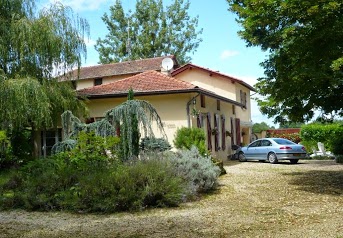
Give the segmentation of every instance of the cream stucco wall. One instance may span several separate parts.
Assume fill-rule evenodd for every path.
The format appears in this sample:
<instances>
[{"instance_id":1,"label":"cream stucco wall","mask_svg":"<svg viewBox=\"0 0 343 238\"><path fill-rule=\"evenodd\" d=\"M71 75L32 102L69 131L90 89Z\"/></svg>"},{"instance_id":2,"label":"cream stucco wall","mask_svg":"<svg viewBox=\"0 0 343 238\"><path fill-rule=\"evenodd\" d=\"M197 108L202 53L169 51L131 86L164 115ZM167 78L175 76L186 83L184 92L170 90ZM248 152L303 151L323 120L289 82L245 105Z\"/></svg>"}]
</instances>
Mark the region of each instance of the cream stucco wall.
<instances>
[{"instance_id":1,"label":"cream stucco wall","mask_svg":"<svg viewBox=\"0 0 343 238\"><path fill-rule=\"evenodd\" d=\"M77 80L76 83L76 89L78 90L94 86L94 79L92 78L90 79L85 79ZM124 75L120 75L105 77L102 78L102 82L103 84L107 84L112 82L126 78L131 76L135 74L126 74Z\"/></svg>"},{"instance_id":2,"label":"cream stucco wall","mask_svg":"<svg viewBox=\"0 0 343 238\"><path fill-rule=\"evenodd\" d=\"M230 119L233 118L233 119L237 118L237 114L233 114L232 104L223 102L220 102L220 110L217 110L217 100L209 97L205 97L205 107L201 107L200 98L197 93L187 93L185 94L159 95L151 96L135 96L135 99L146 100L154 106L162 120L169 143L173 146L174 137L177 130L182 127L188 127L188 118L191 127L197 127L197 121L196 116L192 114L193 109L201 114L206 115L209 111L210 115L210 119L211 127L214 128L214 115L225 116L225 127L227 131L231 131ZM105 99L92 99L87 102L90 113L90 117L98 118L103 116L106 111L118 105L126 100L126 98L107 98ZM216 152L215 147L215 136L211 134L212 150L211 154L221 160L226 160L233 152L231 148L231 137L227 136L225 140L225 148L223 151L221 132L221 120L218 128L220 132L219 137L219 145L220 149ZM206 135L207 133L207 120L205 116L202 127ZM156 137L162 136L157 130L156 126L153 125ZM189 109L190 115L187 114L187 105L189 102ZM192 98L196 97L194 105ZM233 133L235 133L235 130L231 132Z\"/></svg>"},{"instance_id":3,"label":"cream stucco wall","mask_svg":"<svg viewBox=\"0 0 343 238\"><path fill-rule=\"evenodd\" d=\"M195 69L187 70L175 76L175 78L178 78L184 81L192 83L192 84L205 89L213 92L221 96L234 100L236 100L236 92L235 83L221 76L214 75L210 75L209 72L207 72L200 70L193 68Z\"/></svg>"},{"instance_id":4,"label":"cream stucco wall","mask_svg":"<svg viewBox=\"0 0 343 238\"><path fill-rule=\"evenodd\" d=\"M187 113L186 109L187 103L193 96L193 94L189 93L187 94L158 95L154 96L135 96L135 99L145 100L152 104L158 113L162 121L169 143L173 145L174 136L177 129L183 127L188 127L187 117ZM90 117L103 117L105 112L113 108L126 100L126 98L109 98L105 99L94 99L90 100L87 104L89 108L90 113ZM160 137L162 136L157 129L156 125L153 125L155 136Z\"/></svg>"}]
</instances>

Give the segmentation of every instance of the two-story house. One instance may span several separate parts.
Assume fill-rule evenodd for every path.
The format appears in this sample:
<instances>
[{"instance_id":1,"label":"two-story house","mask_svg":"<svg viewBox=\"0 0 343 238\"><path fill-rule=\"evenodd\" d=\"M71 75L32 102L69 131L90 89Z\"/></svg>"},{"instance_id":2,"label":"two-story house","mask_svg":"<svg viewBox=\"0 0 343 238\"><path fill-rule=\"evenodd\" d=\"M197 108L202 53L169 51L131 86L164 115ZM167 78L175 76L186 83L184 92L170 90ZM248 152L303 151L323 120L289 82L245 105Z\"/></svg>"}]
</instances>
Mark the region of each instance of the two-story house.
<instances>
[{"instance_id":1,"label":"two-story house","mask_svg":"<svg viewBox=\"0 0 343 238\"><path fill-rule=\"evenodd\" d=\"M205 129L207 147L215 157L225 160L232 152L231 146L235 144L246 144L250 142L251 129L252 125L251 121L250 92L255 89L243 81L221 73L192 64L180 66L174 56L161 57L86 67L81 68L79 72L75 71L73 79L76 89L79 94L88 98L87 103L91 117L86 120L90 122L101 119L106 111L118 105L127 99L127 93L130 88L134 89L135 99L147 100L153 105L162 119L169 143L173 145L174 137L177 129L183 127L197 127ZM166 58L170 58L174 62L169 70L162 68L162 61Z\"/></svg>"}]
</instances>

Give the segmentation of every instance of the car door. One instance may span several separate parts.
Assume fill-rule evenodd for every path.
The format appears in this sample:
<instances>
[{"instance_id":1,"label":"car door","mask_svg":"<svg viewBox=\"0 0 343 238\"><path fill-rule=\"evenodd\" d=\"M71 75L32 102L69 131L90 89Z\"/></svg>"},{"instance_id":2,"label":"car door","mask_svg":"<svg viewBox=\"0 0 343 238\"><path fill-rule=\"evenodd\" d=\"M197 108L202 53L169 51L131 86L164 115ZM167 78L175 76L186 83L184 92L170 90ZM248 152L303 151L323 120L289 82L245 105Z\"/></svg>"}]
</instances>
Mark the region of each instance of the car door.
<instances>
[{"instance_id":1,"label":"car door","mask_svg":"<svg viewBox=\"0 0 343 238\"><path fill-rule=\"evenodd\" d=\"M246 159L256 159L257 155L256 147L257 148L258 148L260 144L260 140L256 141L252 143L248 146L246 151L245 154Z\"/></svg>"},{"instance_id":2,"label":"car door","mask_svg":"<svg viewBox=\"0 0 343 238\"><path fill-rule=\"evenodd\" d=\"M270 150L270 146L272 146L272 143L268 140L261 140L259 145L260 146L256 147L256 156L255 158L260 160L264 160L266 159L268 154Z\"/></svg>"}]
</instances>

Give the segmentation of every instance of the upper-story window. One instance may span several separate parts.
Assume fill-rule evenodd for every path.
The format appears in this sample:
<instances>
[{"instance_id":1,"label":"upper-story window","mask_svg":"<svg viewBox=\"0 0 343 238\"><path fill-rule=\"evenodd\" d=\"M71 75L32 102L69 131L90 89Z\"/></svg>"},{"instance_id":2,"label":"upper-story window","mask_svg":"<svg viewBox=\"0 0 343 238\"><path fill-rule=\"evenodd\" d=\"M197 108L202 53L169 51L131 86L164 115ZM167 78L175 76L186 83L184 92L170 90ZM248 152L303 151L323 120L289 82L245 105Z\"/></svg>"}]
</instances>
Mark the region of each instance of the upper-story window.
<instances>
[{"instance_id":1,"label":"upper-story window","mask_svg":"<svg viewBox=\"0 0 343 238\"><path fill-rule=\"evenodd\" d=\"M240 91L240 101L244 106L244 108L247 108L247 93L242 91L241 89Z\"/></svg>"},{"instance_id":2,"label":"upper-story window","mask_svg":"<svg viewBox=\"0 0 343 238\"><path fill-rule=\"evenodd\" d=\"M204 108L206 107L205 100L205 95L201 94L200 97L201 103L201 107Z\"/></svg>"},{"instance_id":3,"label":"upper-story window","mask_svg":"<svg viewBox=\"0 0 343 238\"><path fill-rule=\"evenodd\" d=\"M217 110L220 111L220 100L217 100Z\"/></svg>"},{"instance_id":4,"label":"upper-story window","mask_svg":"<svg viewBox=\"0 0 343 238\"><path fill-rule=\"evenodd\" d=\"M102 85L103 81L102 83L102 78L98 78L94 79L94 86L101 85Z\"/></svg>"}]
</instances>

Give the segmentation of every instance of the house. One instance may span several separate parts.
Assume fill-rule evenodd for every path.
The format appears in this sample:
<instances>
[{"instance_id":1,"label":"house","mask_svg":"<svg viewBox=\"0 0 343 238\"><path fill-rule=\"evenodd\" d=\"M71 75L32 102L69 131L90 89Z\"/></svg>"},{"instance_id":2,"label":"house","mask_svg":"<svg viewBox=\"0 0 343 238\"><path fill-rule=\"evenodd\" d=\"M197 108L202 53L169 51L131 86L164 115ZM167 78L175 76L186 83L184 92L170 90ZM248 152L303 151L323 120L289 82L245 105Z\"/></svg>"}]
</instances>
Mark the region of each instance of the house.
<instances>
[{"instance_id":1,"label":"house","mask_svg":"<svg viewBox=\"0 0 343 238\"><path fill-rule=\"evenodd\" d=\"M79 94L88 98L87 103L91 117L86 120L90 122L101 119L106 111L126 101L128 90L132 88L135 94L135 99L147 100L153 105L161 117L169 143L173 145L174 136L178 128L185 127L199 127L204 129L207 140L207 146L214 156L223 159L232 153L232 144L246 144L250 142L251 126L250 91L254 91L253 87L241 80L191 63L180 66L174 56L161 57L80 68L79 72L75 71L73 79L76 90ZM171 70L162 69L162 61L166 58L170 58L173 62Z\"/></svg>"}]
</instances>

